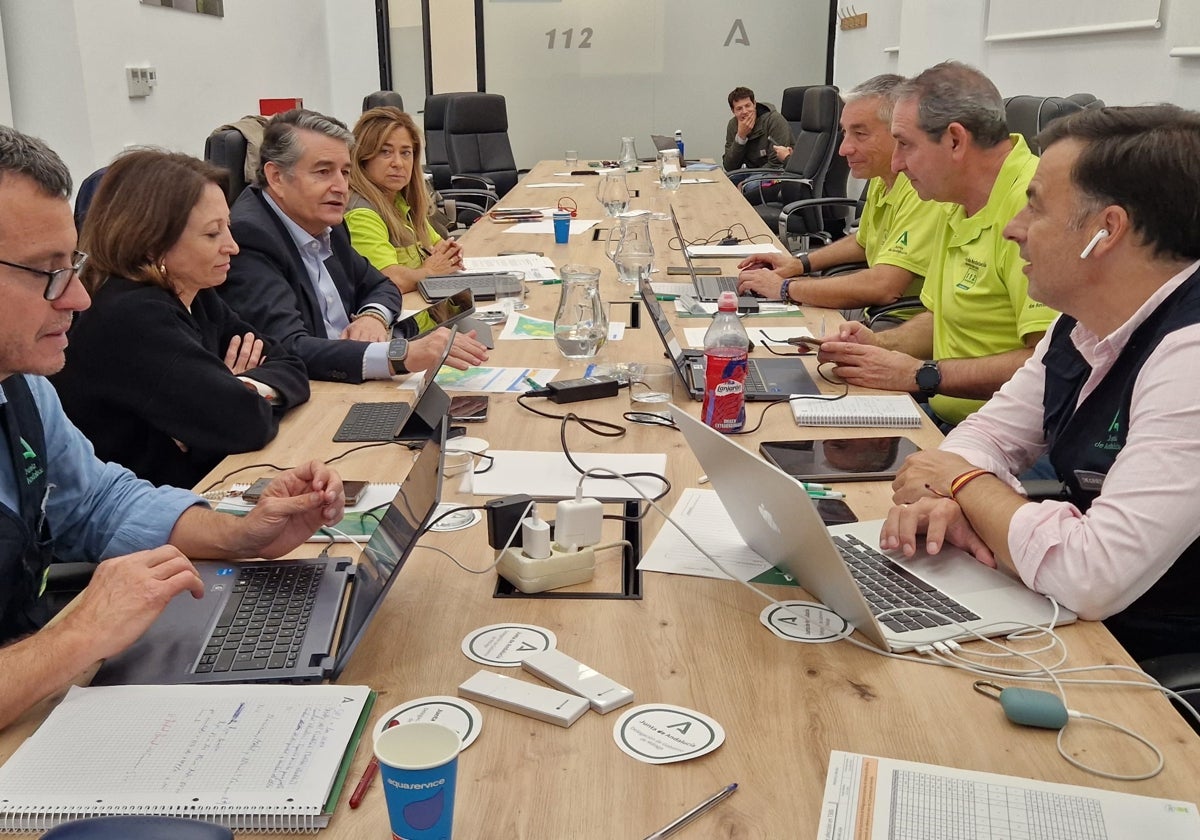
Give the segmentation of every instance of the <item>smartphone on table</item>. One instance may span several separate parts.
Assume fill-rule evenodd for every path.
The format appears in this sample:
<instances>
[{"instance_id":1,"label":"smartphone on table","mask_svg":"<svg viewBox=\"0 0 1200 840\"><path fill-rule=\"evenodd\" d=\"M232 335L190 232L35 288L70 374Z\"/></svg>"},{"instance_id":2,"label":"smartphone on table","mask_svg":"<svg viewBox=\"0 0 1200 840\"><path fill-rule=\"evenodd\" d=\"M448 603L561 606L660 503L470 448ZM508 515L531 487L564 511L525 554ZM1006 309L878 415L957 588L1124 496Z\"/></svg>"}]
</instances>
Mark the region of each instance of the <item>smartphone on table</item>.
<instances>
[{"instance_id":1,"label":"smartphone on table","mask_svg":"<svg viewBox=\"0 0 1200 840\"><path fill-rule=\"evenodd\" d=\"M486 422L489 406L489 399L488 395L470 396L454 396L450 401L449 414L451 420L458 422Z\"/></svg>"}]
</instances>

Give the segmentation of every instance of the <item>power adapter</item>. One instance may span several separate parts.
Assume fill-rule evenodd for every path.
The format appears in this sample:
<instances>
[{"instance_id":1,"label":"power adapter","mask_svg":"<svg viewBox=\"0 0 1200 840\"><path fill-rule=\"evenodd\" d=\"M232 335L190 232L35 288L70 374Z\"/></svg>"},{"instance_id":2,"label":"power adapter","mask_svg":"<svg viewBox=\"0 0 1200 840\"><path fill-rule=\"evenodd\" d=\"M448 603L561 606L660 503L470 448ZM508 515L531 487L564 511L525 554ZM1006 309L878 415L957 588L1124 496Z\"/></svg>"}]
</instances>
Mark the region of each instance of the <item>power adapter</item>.
<instances>
[{"instance_id":1,"label":"power adapter","mask_svg":"<svg viewBox=\"0 0 1200 840\"><path fill-rule=\"evenodd\" d=\"M719 245L724 246L735 246L740 244L740 241L738 237L730 235L723 238L719 243Z\"/></svg>"},{"instance_id":2,"label":"power adapter","mask_svg":"<svg viewBox=\"0 0 1200 840\"><path fill-rule=\"evenodd\" d=\"M533 501L529 494L515 494L499 498L488 500L484 505L487 522L488 541L493 549L500 550L507 546L522 546L521 521Z\"/></svg>"},{"instance_id":3,"label":"power adapter","mask_svg":"<svg viewBox=\"0 0 1200 840\"><path fill-rule=\"evenodd\" d=\"M497 566L497 572L521 592L531 594L591 580L594 576L595 556L593 549L588 548L573 552L566 551L557 543L553 543L549 557L533 558L526 555L522 549L511 547L502 554Z\"/></svg>"},{"instance_id":4,"label":"power adapter","mask_svg":"<svg viewBox=\"0 0 1200 840\"><path fill-rule=\"evenodd\" d=\"M602 504L596 499L584 499L577 489L576 499L565 499L557 503L555 518L555 536L557 544L569 550L595 545L600 542L603 516Z\"/></svg>"},{"instance_id":5,"label":"power adapter","mask_svg":"<svg viewBox=\"0 0 1200 840\"><path fill-rule=\"evenodd\" d=\"M618 393L621 384L617 379L609 377L588 377L586 378L550 382L545 387L548 399L556 404L560 404L597 399L614 396Z\"/></svg>"}]
</instances>

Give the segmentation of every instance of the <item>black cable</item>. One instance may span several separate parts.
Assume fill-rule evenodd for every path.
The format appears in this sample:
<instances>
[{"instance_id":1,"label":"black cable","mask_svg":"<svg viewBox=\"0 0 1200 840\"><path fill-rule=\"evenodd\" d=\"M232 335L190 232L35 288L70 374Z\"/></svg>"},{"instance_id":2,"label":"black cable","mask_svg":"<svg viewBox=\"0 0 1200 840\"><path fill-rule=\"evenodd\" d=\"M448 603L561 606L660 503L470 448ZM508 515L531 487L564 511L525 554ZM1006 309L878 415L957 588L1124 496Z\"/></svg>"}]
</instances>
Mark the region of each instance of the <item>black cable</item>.
<instances>
[{"instance_id":1,"label":"black cable","mask_svg":"<svg viewBox=\"0 0 1200 840\"><path fill-rule=\"evenodd\" d=\"M587 471L574 461L569 450L566 439L566 430L568 421L575 419L578 423L579 418L571 412L563 417L560 427L560 443L564 454L569 464L582 475L586 475ZM670 493L672 486L666 476L647 471L637 471L623 474L625 478L646 477L653 478L661 482L664 488L660 494L652 497L652 501L658 501ZM598 479L619 480L616 476L601 475L587 476Z\"/></svg>"},{"instance_id":2,"label":"black cable","mask_svg":"<svg viewBox=\"0 0 1200 840\"><path fill-rule=\"evenodd\" d=\"M608 421L582 417L571 412L565 415L546 412L536 409L524 402L524 398L530 396L542 396L538 393L527 392L517 396L517 403L523 408L539 416L559 420L570 419L575 421L592 433L602 437L619 438L624 436L628 430L624 427ZM603 431L602 428L606 428L612 431Z\"/></svg>"},{"instance_id":3,"label":"black cable","mask_svg":"<svg viewBox=\"0 0 1200 840\"><path fill-rule=\"evenodd\" d=\"M842 393L835 395L827 395L817 394L813 395L801 394L784 397L769 401L759 416L758 421L754 426L730 433L732 435L744 435L756 432L761 426L768 410L778 404L790 404L790 401L804 399L822 401L836 401L845 398L848 394L848 383L831 381L821 370L822 366L818 365L818 372L826 381L844 386Z\"/></svg>"}]
</instances>

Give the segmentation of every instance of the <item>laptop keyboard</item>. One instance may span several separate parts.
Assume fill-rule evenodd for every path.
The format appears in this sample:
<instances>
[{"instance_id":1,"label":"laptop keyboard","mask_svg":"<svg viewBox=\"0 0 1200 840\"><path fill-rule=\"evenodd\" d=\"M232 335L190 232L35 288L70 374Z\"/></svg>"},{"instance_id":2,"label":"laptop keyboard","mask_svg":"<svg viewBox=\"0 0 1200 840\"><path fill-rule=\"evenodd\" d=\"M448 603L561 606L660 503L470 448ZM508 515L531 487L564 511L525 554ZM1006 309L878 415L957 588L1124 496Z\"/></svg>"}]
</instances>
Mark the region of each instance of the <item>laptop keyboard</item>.
<instances>
[{"instance_id":1,"label":"laptop keyboard","mask_svg":"<svg viewBox=\"0 0 1200 840\"><path fill-rule=\"evenodd\" d=\"M737 276L722 276L698 275L696 280L699 284L701 293L705 298L716 300L721 292L730 291L737 293Z\"/></svg>"},{"instance_id":2,"label":"laptop keyboard","mask_svg":"<svg viewBox=\"0 0 1200 840\"><path fill-rule=\"evenodd\" d=\"M493 276L467 276L458 277L441 277L429 278L419 281L426 297L434 299L446 297L465 288L470 288L476 299L489 299L495 297L495 280Z\"/></svg>"},{"instance_id":3,"label":"laptop keyboard","mask_svg":"<svg viewBox=\"0 0 1200 840\"><path fill-rule=\"evenodd\" d=\"M747 366L746 378L744 384L744 389L746 393L761 394L767 392L767 386L763 379L760 371L757 365L754 364L752 359Z\"/></svg>"},{"instance_id":4,"label":"laptop keyboard","mask_svg":"<svg viewBox=\"0 0 1200 840\"><path fill-rule=\"evenodd\" d=\"M978 620L978 616L943 592L915 576L888 557L853 536L834 536L834 540L874 614L898 608L913 607L924 609L896 612L879 618L880 623L891 630L898 632L949 625L953 619L962 623Z\"/></svg>"},{"instance_id":5,"label":"laptop keyboard","mask_svg":"<svg viewBox=\"0 0 1200 840\"><path fill-rule=\"evenodd\" d=\"M333 442L380 442L393 440L400 430L401 425L410 410L409 404L401 402L354 403L333 438Z\"/></svg>"},{"instance_id":6,"label":"laptop keyboard","mask_svg":"<svg viewBox=\"0 0 1200 840\"><path fill-rule=\"evenodd\" d=\"M321 564L281 566L242 566L227 603L207 643L195 672L200 673L280 669L297 665L324 568Z\"/></svg>"}]
</instances>

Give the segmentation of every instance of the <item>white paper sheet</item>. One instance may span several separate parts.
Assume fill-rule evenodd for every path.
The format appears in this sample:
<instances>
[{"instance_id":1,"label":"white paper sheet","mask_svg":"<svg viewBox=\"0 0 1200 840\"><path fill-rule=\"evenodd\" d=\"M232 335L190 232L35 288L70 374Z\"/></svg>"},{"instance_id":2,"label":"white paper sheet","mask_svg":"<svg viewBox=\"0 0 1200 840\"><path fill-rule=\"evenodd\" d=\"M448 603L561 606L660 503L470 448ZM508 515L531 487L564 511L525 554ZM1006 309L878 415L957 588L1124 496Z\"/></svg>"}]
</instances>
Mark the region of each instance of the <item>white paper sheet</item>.
<instances>
[{"instance_id":1,"label":"white paper sheet","mask_svg":"<svg viewBox=\"0 0 1200 840\"><path fill-rule=\"evenodd\" d=\"M715 491L688 487L682 493L671 514L672 518L740 580L750 580L774 568L747 546L738 533ZM669 521L662 528L638 565L639 570L724 579L729 577L700 553Z\"/></svg>"},{"instance_id":2,"label":"white paper sheet","mask_svg":"<svg viewBox=\"0 0 1200 840\"><path fill-rule=\"evenodd\" d=\"M498 496L525 492L537 498L573 498L580 475L570 464L562 452L493 450L488 453L495 459L491 470L473 476L473 491L475 495ZM573 453L572 458L584 469L601 467L622 473L645 472L666 474L666 454L594 453ZM638 499L642 498L626 482L616 479L587 478L583 485L583 496L607 499ZM659 494L663 488L659 480L647 477L633 478L633 482L650 496Z\"/></svg>"}]
</instances>

